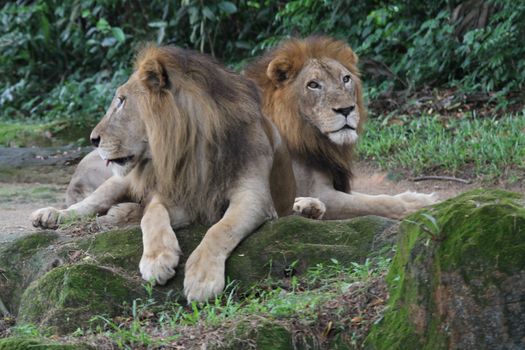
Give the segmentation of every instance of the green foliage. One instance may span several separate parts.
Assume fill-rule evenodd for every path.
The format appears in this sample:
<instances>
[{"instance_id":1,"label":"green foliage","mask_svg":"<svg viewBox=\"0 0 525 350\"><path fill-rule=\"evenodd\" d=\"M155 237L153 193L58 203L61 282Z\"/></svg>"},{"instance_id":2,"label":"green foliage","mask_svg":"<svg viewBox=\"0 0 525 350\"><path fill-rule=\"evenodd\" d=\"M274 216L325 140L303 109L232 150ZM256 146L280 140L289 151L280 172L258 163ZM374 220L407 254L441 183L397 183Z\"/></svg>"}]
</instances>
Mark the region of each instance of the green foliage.
<instances>
[{"instance_id":1,"label":"green foliage","mask_svg":"<svg viewBox=\"0 0 525 350\"><path fill-rule=\"evenodd\" d=\"M490 3L496 9L485 28L471 29L461 38L454 34L456 24L452 20L450 2L442 0L433 2L415 1L358 2L346 0L330 1L295 0L287 3L276 15L276 38L291 35L305 36L315 32L329 34L349 42L361 57L374 66L370 75L364 77L376 91L383 92L392 87L416 89L426 86L459 85L468 91L496 92L500 90L505 93L522 89L525 78L525 62L521 59L525 54L525 48L521 43L525 38L525 3L509 0L495 0ZM274 43L275 39L271 37L257 47L264 48Z\"/></svg>"},{"instance_id":2,"label":"green foliage","mask_svg":"<svg viewBox=\"0 0 525 350\"><path fill-rule=\"evenodd\" d=\"M509 92L522 91L525 79L525 47L521 44L525 38L525 5L522 1L493 0L489 3L493 10L486 25L479 28L470 28L459 36L455 31L458 24L451 20L454 7L460 3L441 0L435 2L398 0L357 2L349 0L324 1L302 0L285 1L253 0L218 1L178 0L170 2L151 0L146 6L140 2L97 0L60 1L56 0L20 0L16 2L5 2L0 9L0 118L6 120L65 120L70 124L88 128L102 116L116 87L129 75L133 56L141 42L150 41L192 48L209 53L236 67L241 67L243 61L275 45L283 38L323 33L348 41L361 57L364 80L368 85L367 91L372 98L393 89L413 90L425 87L459 87L468 92L476 91L494 93L501 106L505 106L505 97Z\"/></svg>"}]
</instances>

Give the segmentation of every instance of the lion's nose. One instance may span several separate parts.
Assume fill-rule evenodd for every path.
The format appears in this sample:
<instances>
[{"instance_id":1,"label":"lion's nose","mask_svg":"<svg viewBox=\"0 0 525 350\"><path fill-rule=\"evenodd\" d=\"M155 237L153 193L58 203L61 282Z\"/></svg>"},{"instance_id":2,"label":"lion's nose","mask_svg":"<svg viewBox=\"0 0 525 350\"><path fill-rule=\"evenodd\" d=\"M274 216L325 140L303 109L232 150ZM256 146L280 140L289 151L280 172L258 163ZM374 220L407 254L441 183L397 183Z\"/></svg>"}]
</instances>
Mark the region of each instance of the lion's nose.
<instances>
[{"instance_id":1,"label":"lion's nose","mask_svg":"<svg viewBox=\"0 0 525 350\"><path fill-rule=\"evenodd\" d=\"M341 114L346 117L354 110L355 106L348 106L350 107L339 108L335 109L335 108L333 109L335 113Z\"/></svg>"},{"instance_id":2,"label":"lion's nose","mask_svg":"<svg viewBox=\"0 0 525 350\"><path fill-rule=\"evenodd\" d=\"M91 143L94 147L98 147L100 143L101 139L101 137L99 136L94 137L93 134L90 139Z\"/></svg>"}]
</instances>

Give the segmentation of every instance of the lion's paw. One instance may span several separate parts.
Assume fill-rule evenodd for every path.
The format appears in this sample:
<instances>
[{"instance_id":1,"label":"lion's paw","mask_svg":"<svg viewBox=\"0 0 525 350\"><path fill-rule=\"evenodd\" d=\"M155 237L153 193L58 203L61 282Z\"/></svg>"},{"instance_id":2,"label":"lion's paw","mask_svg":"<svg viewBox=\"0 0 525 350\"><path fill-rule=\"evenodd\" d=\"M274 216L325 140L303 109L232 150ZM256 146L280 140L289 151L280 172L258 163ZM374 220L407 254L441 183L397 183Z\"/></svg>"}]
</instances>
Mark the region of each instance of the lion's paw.
<instances>
[{"instance_id":1,"label":"lion's paw","mask_svg":"<svg viewBox=\"0 0 525 350\"><path fill-rule=\"evenodd\" d=\"M326 207L324 203L317 198L309 197L297 197L294 202L293 209L294 214L309 218L320 220L324 215L326 211Z\"/></svg>"},{"instance_id":2,"label":"lion's paw","mask_svg":"<svg viewBox=\"0 0 525 350\"><path fill-rule=\"evenodd\" d=\"M139 268L143 279L148 281L152 281L157 284L163 285L171 278L175 275L175 269L178 264L180 255L176 252L166 251L155 256L151 255L143 255L139 264Z\"/></svg>"},{"instance_id":3,"label":"lion's paw","mask_svg":"<svg viewBox=\"0 0 525 350\"><path fill-rule=\"evenodd\" d=\"M63 221L62 211L52 207L48 207L46 208L42 208L35 211L31 214L31 218L32 224L35 227L47 228L54 229L58 228L59 224Z\"/></svg>"},{"instance_id":4,"label":"lion's paw","mask_svg":"<svg viewBox=\"0 0 525 350\"><path fill-rule=\"evenodd\" d=\"M217 295L224 289L225 283L225 264L226 258L210 252L205 246L199 245L193 252L188 259L186 263L184 283L184 293L188 302L197 301L205 301Z\"/></svg>"},{"instance_id":5,"label":"lion's paw","mask_svg":"<svg viewBox=\"0 0 525 350\"><path fill-rule=\"evenodd\" d=\"M407 203L413 203L417 205L424 206L434 204L439 201L439 197L437 193L433 193L429 194L408 191L395 196L401 199Z\"/></svg>"},{"instance_id":6,"label":"lion's paw","mask_svg":"<svg viewBox=\"0 0 525 350\"><path fill-rule=\"evenodd\" d=\"M407 215L419 210L424 207L437 203L439 200L438 194L434 193L429 194L414 192L407 191L407 192L402 193L395 196L403 201L405 209L405 212L403 216Z\"/></svg>"},{"instance_id":7,"label":"lion's paw","mask_svg":"<svg viewBox=\"0 0 525 350\"><path fill-rule=\"evenodd\" d=\"M174 233L170 231L170 234L165 236L158 242L154 242L158 246L154 247L144 247L144 251L140 262L139 267L143 279L149 281L153 280L155 284L163 285L171 278L175 275L175 269L178 264L181 253L178 243Z\"/></svg>"}]
</instances>

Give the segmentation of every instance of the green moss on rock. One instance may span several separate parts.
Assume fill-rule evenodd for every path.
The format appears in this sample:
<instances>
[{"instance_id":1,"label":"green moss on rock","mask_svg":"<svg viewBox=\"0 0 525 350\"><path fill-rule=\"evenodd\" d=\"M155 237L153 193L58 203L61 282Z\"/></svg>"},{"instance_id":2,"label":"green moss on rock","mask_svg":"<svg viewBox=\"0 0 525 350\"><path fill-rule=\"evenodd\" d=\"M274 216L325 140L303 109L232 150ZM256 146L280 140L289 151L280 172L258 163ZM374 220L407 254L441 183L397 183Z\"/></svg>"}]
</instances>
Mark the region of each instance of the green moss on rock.
<instances>
[{"instance_id":1,"label":"green moss on rock","mask_svg":"<svg viewBox=\"0 0 525 350\"><path fill-rule=\"evenodd\" d=\"M50 340L41 339L19 338L14 337L12 338L0 339L0 350L91 350L95 348L84 344L62 344L48 341Z\"/></svg>"},{"instance_id":2,"label":"green moss on rock","mask_svg":"<svg viewBox=\"0 0 525 350\"><path fill-rule=\"evenodd\" d=\"M140 285L108 269L89 264L79 264L70 266L65 266L54 269L30 285L22 296L17 322L22 324L29 323L38 325L55 333L67 333L81 327L86 326L88 321L95 315L106 315L111 317L121 313L123 303L131 303L133 299L143 296Z\"/></svg>"},{"instance_id":3,"label":"green moss on rock","mask_svg":"<svg viewBox=\"0 0 525 350\"><path fill-rule=\"evenodd\" d=\"M0 300L2 300L11 313L16 313L22 292L26 289L30 282L49 269L51 263L49 257L54 255L52 247L53 243L57 240L58 234L54 232L46 231L38 233L27 235L14 241L3 244L0 248L0 267L2 271L2 275L0 275Z\"/></svg>"},{"instance_id":4,"label":"green moss on rock","mask_svg":"<svg viewBox=\"0 0 525 350\"><path fill-rule=\"evenodd\" d=\"M93 236L89 237L78 243L78 247L96 259L97 263L106 266L110 266L119 267L130 272L137 272L142 252L142 235L140 229L136 228L135 229L117 230L99 233Z\"/></svg>"},{"instance_id":5,"label":"green moss on rock","mask_svg":"<svg viewBox=\"0 0 525 350\"><path fill-rule=\"evenodd\" d=\"M351 262L362 262L375 251L381 249L388 241L381 242L377 239L383 232L398 222L377 216L369 216L348 220L318 221L295 216L291 216L275 220L267 223L247 238L233 251L226 264L226 275L231 280L236 280L240 282L241 287L250 287L255 283L269 276L281 278L290 270L290 266L294 265L294 273L300 274L308 268L320 263L329 263L332 259L336 259L343 265L347 265ZM177 236L185 258L189 256L198 244L206 232L206 228L198 224L187 229L177 231ZM177 269L177 273L174 279L161 289L173 289L177 291L181 291L184 274L184 259Z\"/></svg>"},{"instance_id":6,"label":"green moss on rock","mask_svg":"<svg viewBox=\"0 0 525 350\"><path fill-rule=\"evenodd\" d=\"M20 258L19 269L31 272L31 278L26 278L24 288L33 281L22 296L22 288L17 289L19 294L14 310L19 310L17 322L34 324L57 333L66 333L86 325L90 318L95 315L115 316L121 311L120 305L144 295L138 266L142 252L142 238L140 229L127 229L80 237L69 237L50 234L47 240L40 237L33 241L16 241L7 255L19 250ZM301 273L309 267L335 259L344 265L355 261L361 262L374 251L387 244L379 238L387 228L393 227L396 221L371 216L350 220L321 222L298 217L289 217L267 223L241 243L228 260L226 270L227 278L240 281L241 287L250 288L257 282L269 276L281 278L293 264L296 273ZM174 278L165 286L153 288L159 301L167 292L172 299L181 296L184 273L184 262L199 243L208 229L200 224L176 231L183 254L183 258ZM34 260L41 266L32 266L28 263L47 250L46 260ZM59 259L57 264L52 263Z\"/></svg>"},{"instance_id":7,"label":"green moss on rock","mask_svg":"<svg viewBox=\"0 0 525 350\"><path fill-rule=\"evenodd\" d=\"M525 347L523 335L525 331L525 209L520 195L498 190L476 190L446 201L427 211L436 221L437 226L420 213L413 215L403 222L400 229L400 242L388 278L390 293L389 307L382 322L374 327L367 340L367 348L372 349L433 349L464 348L481 349Z\"/></svg>"},{"instance_id":8,"label":"green moss on rock","mask_svg":"<svg viewBox=\"0 0 525 350\"><path fill-rule=\"evenodd\" d=\"M378 217L371 216L350 220L326 221L319 221L298 217L287 217L268 223L239 245L234 251L227 262L227 273L232 279L236 279L248 285L270 275L279 278L283 277L293 263L295 273L302 273L308 268L320 263L328 263L332 259L336 259L343 265L347 265L351 262L363 262L371 253L375 238L387 228L394 224L394 221Z\"/></svg>"}]
</instances>

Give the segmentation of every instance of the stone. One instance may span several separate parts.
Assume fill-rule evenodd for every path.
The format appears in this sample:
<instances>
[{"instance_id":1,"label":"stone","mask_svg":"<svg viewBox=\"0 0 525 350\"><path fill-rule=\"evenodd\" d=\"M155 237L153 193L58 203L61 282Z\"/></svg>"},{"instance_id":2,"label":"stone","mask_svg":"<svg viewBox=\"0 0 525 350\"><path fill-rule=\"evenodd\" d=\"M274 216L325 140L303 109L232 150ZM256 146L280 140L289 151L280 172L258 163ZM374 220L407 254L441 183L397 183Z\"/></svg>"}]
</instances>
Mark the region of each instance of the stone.
<instances>
[{"instance_id":1,"label":"stone","mask_svg":"<svg viewBox=\"0 0 525 350\"><path fill-rule=\"evenodd\" d=\"M51 333L65 334L87 325L89 320L96 315L117 316L123 303L131 304L134 299L144 297L143 281L140 277L138 266L142 252L142 238L139 228L106 232L80 237L63 236L49 231L31 235L9 243L0 250L0 262L5 263L10 282L4 285L0 297L16 317L19 324L34 324ZM301 273L319 263L329 263L334 258L342 265L362 261L393 243L391 237L395 236L396 221L379 217L370 216L351 220L329 221L323 222L297 217L287 217L267 223L241 243L228 259L226 268L227 280L239 281L239 288L247 290L260 281L270 276L278 278ZM196 224L176 232L184 255L175 277L165 286L154 287L155 298L162 301L165 296L182 302L182 285L184 274L184 260L198 244L206 232L206 227Z\"/></svg>"},{"instance_id":2,"label":"stone","mask_svg":"<svg viewBox=\"0 0 525 350\"><path fill-rule=\"evenodd\" d=\"M387 278L390 292L390 298L387 310L382 321L373 328L367 339L366 349L525 349L525 214L524 201L521 195L499 190L484 190L480 189L466 193L408 217L400 227L400 240L397 251Z\"/></svg>"},{"instance_id":3,"label":"stone","mask_svg":"<svg viewBox=\"0 0 525 350\"><path fill-rule=\"evenodd\" d=\"M96 315L104 316L110 318L119 315L123 310L123 304L144 296L140 283L125 277L109 269L90 264L81 263L73 265L55 268L31 284L22 295L17 324L33 324L49 332L57 334L67 334L87 324Z\"/></svg>"},{"instance_id":4,"label":"stone","mask_svg":"<svg viewBox=\"0 0 525 350\"><path fill-rule=\"evenodd\" d=\"M24 338L18 337L11 337L13 338L0 339L0 350L29 350L27 349L36 350L94 350L94 348L87 345L78 343L74 344L62 344L43 339Z\"/></svg>"}]
</instances>

